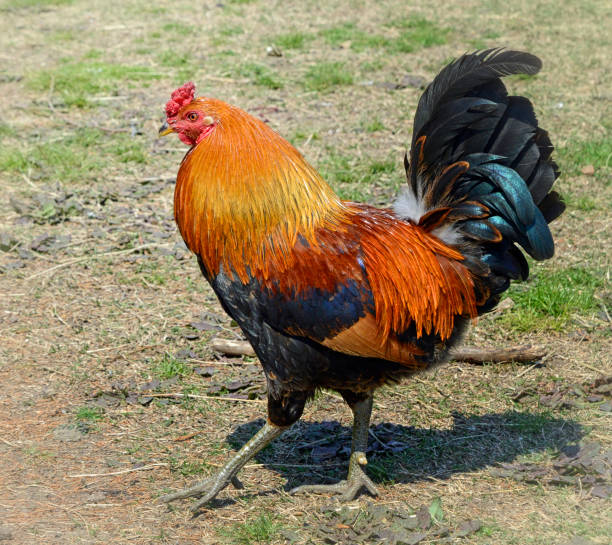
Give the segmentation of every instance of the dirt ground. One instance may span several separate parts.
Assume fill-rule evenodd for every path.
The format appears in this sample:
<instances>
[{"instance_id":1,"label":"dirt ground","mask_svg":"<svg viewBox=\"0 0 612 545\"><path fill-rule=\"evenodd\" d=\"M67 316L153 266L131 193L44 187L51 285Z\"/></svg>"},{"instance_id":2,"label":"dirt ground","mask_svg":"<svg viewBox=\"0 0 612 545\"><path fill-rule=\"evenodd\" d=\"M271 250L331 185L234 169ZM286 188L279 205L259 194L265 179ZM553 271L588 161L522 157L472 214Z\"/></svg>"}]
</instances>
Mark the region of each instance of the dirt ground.
<instances>
[{"instance_id":1,"label":"dirt ground","mask_svg":"<svg viewBox=\"0 0 612 545\"><path fill-rule=\"evenodd\" d=\"M351 543L582 544L612 544L612 357L610 273L611 183L610 7L605 1L515 2L511 10L503 3L366 1L265 3L261 0L174 3L1 0L0 29L0 259L0 542L15 544ZM543 58L544 70L535 78L509 78L510 91L533 99L541 124L549 130L563 174L557 184L569 207L552 228L557 245L554 259L534 266L532 280L511 290L502 310L483 318L468 336L469 344L493 347L519 343L541 346L547 355L535 363L474 366L457 361L376 395L367 468L382 494L375 500L365 495L344 507L331 497L290 496L287 491L298 484L333 482L345 476L350 444L350 412L335 392L320 392L297 425L241 471L245 490L227 489L195 518L185 502L164 506L156 498L213 472L264 422L266 406L263 376L254 357L227 357L210 349L210 338L242 339L240 331L223 312L175 230L172 207L174 179L185 148L175 139L156 139L166 99L177 85L193 79L201 92L235 103L264 119L298 147L344 197L388 205L402 181L402 158L410 137L412 115L423 87L448 60L466 51L498 45L526 49Z\"/></svg>"}]
</instances>

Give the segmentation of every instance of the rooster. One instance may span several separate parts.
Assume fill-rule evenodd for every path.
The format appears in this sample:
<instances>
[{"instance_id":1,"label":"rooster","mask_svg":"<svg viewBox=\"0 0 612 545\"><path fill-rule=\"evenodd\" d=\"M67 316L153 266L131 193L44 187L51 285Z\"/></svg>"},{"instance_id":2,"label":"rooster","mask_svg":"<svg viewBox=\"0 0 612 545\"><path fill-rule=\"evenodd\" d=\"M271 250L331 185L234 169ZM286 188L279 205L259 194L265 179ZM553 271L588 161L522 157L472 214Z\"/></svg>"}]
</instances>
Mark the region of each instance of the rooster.
<instances>
[{"instance_id":1,"label":"rooster","mask_svg":"<svg viewBox=\"0 0 612 545\"><path fill-rule=\"evenodd\" d=\"M159 135L174 133L189 147L178 172L174 202L176 222L182 236L226 312L238 323L260 359L267 382L267 422L215 475L190 488L160 498L165 502L196 496L195 511L231 483L241 488L237 473L255 455L301 417L305 405L319 387L337 390L353 411L352 448L346 481L331 485L304 485L291 492L338 493L345 501L355 498L364 488L375 496L378 490L364 471L373 395L378 387L444 363L451 347L460 341L470 321L495 307L512 280L528 278L528 264L517 244L536 261L552 257L555 248L548 224L565 209L559 194L550 190L559 172L550 157L553 148L546 132L539 127L531 104L525 97L508 95L501 76L538 73L541 61L529 53L501 49L492 49L464 55L444 68L422 94L416 111L411 148L403 160L408 182L392 208L380 208L341 200L299 152L266 124L238 108L213 98L195 97L193 82L173 91Z\"/></svg>"}]
</instances>

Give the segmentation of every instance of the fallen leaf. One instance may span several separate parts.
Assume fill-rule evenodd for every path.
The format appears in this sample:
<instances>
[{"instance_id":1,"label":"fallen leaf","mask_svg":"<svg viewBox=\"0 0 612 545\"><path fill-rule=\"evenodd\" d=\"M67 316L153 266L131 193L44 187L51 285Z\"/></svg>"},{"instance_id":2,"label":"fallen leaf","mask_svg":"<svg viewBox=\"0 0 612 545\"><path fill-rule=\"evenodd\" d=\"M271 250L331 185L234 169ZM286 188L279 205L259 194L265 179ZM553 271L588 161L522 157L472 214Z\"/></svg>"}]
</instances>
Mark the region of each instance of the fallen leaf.
<instances>
[{"instance_id":1,"label":"fallen leaf","mask_svg":"<svg viewBox=\"0 0 612 545\"><path fill-rule=\"evenodd\" d=\"M459 537L465 537L479 530L482 526L482 521L476 519L470 520L462 522L452 536Z\"/></svg>"},{"instance_id":2,"label":"fallen leaf","mask_svg":"<svg viewBox=\"0 0 612 545\"><path fill-rule=\"evenodd\" d=\"M338 446L334 445L335 446L319 446L315 447L312 451L312 457L317 460L322 460L329 459L335 457L338 451Z\"/></svg>"},{"instance_id":3,"label":"fallen leaf","mask_svg":"<svg viewBox=\"0 0 612 545\"><path fill-rule=\"evenodd\" d=\"M180 436L174 439L175 442L179 442L188 440L196 436L200 433L202 433L200 431L196 431L185 435Z\"/></svg>"},{"instance_id":4,"label":"fallen leaf","mask_svg":"<svg viewBox=\"0 0 612 545\"><path fill-rule=\"evenodd\" d=\"M433 521L437 523L441 521L444 517L442 507L442 500L438 497L434 499L429 507L429 513Z\"/></svg>"},{"instance_id":5,"label":"fallen leaf","mask_svg":"<svg viewBox=\"0 0 612 545\"><path fill-rule=\"evenodd\" d=\"M422 506L417 512L416 517L417 515L418 526L423 529L426 529L430 527L432 522L432 518L429 510L427 506Z\"/></svg>"}]
</instances>

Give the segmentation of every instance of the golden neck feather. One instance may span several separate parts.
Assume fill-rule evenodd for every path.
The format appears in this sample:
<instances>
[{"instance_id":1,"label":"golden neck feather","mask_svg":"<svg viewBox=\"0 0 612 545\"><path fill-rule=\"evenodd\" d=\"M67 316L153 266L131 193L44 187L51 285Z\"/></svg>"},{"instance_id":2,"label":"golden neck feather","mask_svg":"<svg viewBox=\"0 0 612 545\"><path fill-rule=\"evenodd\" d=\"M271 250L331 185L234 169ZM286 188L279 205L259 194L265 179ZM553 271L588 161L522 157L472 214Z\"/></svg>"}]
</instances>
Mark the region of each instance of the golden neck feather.
<instances>
[{"instance_id":1,"label":"golden neck feather","mask_svg":"<svg viewBox=\"0 0 612 545\"><path fill-rule=\"evenodd\" d=\"M175 192L175 217L181 233L188 247L201 257L210 274L216 275L222 265L226 273L234 270L243 282L248 278L246 269L265 271L265 261L273 256L277 259L287 255L300 235L311 244L316 244L314 233L317 228L338 223L345 214L345 207L330 187L293 146L262 122L239 109L213 99L199 99L205 112L213 113L219 121L213 132L187 153L179 170Z\"/></svg>"}]
</instances>

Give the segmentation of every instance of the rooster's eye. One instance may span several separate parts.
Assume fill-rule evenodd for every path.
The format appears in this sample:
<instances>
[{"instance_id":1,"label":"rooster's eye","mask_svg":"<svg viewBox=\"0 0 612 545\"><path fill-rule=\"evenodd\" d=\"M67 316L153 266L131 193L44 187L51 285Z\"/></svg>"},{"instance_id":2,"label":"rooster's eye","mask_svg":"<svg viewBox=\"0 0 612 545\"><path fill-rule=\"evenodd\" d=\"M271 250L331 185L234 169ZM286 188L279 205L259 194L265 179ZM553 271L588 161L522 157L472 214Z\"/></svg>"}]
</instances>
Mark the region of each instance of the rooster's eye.
<instances>
[{"instance_id":1,"label":"rooster's eye","mask_svg":"<svg viewBox=\"0 0 612 545\"><path fill-rule=\"evenodd\" d=\"M191 112L187 114L186 118L190 121L196 121L198 118L198 114L195 112Z\"/></svg>"}]
</instances>

